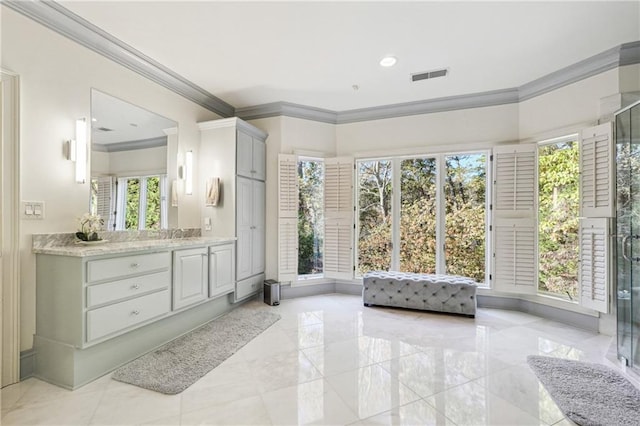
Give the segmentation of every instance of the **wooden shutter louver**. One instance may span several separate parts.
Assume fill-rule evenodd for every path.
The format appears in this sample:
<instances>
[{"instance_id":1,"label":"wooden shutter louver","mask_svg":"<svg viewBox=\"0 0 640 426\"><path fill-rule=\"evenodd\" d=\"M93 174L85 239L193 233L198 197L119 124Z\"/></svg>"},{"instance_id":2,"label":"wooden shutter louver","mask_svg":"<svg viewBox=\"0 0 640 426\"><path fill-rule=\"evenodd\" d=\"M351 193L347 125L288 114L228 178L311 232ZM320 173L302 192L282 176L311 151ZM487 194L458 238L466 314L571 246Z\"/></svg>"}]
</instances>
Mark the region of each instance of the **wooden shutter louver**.
<instances>
[{"instance_id":1,"label":"wooden shutter louver","mask_svg":"<svg viewBox=\"0 0 640 426\"><path fill-rule=\"evenodd\" d=\"M610 251L609 218L586 218L580 220L580 249L581 257L579 265L579 301L582 306L604 313L608 313L609 297L609 289L608 282L610 278L609 271L609 255Z\"/></svg>"},{"instance_id":2,"label":"wooden shutter louver","mask_svg":"<svg viewBox=\"0 0 640 426\"><path fill-rule=\"evenodd\" d=\"M580 134L580 197L581 217L614 217L614 198L613 160L612 123L606 123L601 125L585 129Z\"/></svg>"},{"instance_id":3,"label":"wooden shutter louver","mask_svg":"<svg viewBox=\"0 0 640 426\"><path fill-rule=\"evenodd\" d=\"M504 217L522 217L523 212L529 215L535 214L536 174L536 145L528 144L498 147L494 148L494 184L495 198L494 209L495 213Z\"/></svg>"},{"instance_id":4,"label":"wooden shutter louver","mask_svg":"<svg viewBox=\"0 0 640 426\"><path fill-rule=\"evenodd\" d=\"M298 190L298 176L297 172L298 158L296 155L291 155L279 154L278 190L279 209L278 226L278 281L285 282L293 282L297 279L298 265L298 232L297 228L299 199Z\"/></svg>"},{"instance_id":5,"label":"wooden shutter louver","mask_svg":"<svg viewBox=\"0 0 640 426\"><path fill-rule=\"evenodd\" d=\"M501 290L522 293L535 293L536 289L537 269L536 260L536 229L533 221L529 219L503 219L495 227L495 243L494 276L496 289Z\"/></svg>"},{"instance_id":6,"label":"wooden shutter louver","mask_svg":"<svg viewBox=\"0 0 640 426\"><path fill-rule=\"evenodd\" d=\"M109 176L104 177L99 177L95 178L96 184L96 200L97 198L96 212L104 221L105 230L114 230L113 213L115 209L115 199L113 196L113 177Z\"/></svg>"},{"instance_id":7,"label":"wooden shutter louver","mask_svg":"<svg viewBox=\"0 0 640 426\"><path fill-rule=\"evenodd\" d=\"M536 211L537 207L536 192L536 164L537 146L533 144L516 145L496 147L493 151L494 162L493 167L494 184L493 205L493 283L496 290L532 294L537 290L537 250Z\"/></svg>"},{"instance_id":8,"label":"wooden shutter louver","mask_svg":"<svg viewBox=\"0 0 640 426\"><path fill-rule=\"evenodd\" d=\"M324 274L326 278L345 279L351 279L353 275L353 180L354 162L353 158L334 158L325 160L324 202L325 222L324 249Z\"/></svg>"}]
</instances>

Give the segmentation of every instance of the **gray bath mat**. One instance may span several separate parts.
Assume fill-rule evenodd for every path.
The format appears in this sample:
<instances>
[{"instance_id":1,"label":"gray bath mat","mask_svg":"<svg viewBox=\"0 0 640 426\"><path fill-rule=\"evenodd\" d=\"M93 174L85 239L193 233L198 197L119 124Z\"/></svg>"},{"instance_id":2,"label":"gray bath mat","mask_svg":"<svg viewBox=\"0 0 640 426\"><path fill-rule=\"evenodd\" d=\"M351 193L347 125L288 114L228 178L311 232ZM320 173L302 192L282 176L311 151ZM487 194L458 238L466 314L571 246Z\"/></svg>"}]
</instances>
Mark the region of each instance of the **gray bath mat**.
<instances>
[{"instance_id":1,"label":"gray bath mat","mask_svg":"<svg viewBox=\"0 0 640 426\"><path fill-rule=\"evenodd\" d=\"M175 394L180 393L221 363L254 338L280 319L279 315L269 312L268 308L254 308L242 306L227 314L152 351L116 370L112 376L113 379L165 394Z\"/></svg>"},{"instance_id":2,"label":"gray bath mat","mask_svg":"<svg viewBox=\"0 0 640 426\"><path fill-rule=\"evenodd\" d=\"M615 371L603 365L541 356L531 356L526 359L528 363L566 417L579 425L586 426L607 426L640 425L640 391L631 382Z\"/></svg>"}]
</instances>

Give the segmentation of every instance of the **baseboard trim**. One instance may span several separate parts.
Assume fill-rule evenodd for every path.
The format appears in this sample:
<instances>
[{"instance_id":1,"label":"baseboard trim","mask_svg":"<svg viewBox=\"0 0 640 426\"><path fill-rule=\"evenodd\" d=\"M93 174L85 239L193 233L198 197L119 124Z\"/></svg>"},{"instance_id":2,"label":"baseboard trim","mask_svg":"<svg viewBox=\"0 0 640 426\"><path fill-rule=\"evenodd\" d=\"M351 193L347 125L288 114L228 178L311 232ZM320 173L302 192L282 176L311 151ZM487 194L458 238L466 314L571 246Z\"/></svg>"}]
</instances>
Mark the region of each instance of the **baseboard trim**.
<instances>
[{"instance_id":1,"label":"baseboard trim","mask_svg":"<svg viewBox=\"0 0 640 426\"><path fill-rule=\"evenodd\" d=\"M336 285L333 283L324 283L322 284L309 285L301 286L295 286L293 287L289 284L281 285L280 296L281 294L281 299L291 299L301 297L315 296L318 295L336 293Z\"/></svg>"},{"instance_id":2,"label":"baseboard trim","mask_svg":"<svg viewBox=\"0 0 640 426\"><path fill-rule=\"evenodd\" d=\"M575 312L522 299L505 297L482 295L478 295L477 298L478 307L483 308L489 308L511 310L527 313L569 325L579 328L597 333L599 332L599 319L600 318Z\"/></svg>"},{"instance_id":3,"label":"baseboard trim","mask_svg":"<svg viewBox=\"0 0 640 426\"><path fill-rule=\"evenodd\" d=\"M34 376L35 368L35 362L36 352L34 348L20 352L20 382Z\"/></svg>"}]
</instances>

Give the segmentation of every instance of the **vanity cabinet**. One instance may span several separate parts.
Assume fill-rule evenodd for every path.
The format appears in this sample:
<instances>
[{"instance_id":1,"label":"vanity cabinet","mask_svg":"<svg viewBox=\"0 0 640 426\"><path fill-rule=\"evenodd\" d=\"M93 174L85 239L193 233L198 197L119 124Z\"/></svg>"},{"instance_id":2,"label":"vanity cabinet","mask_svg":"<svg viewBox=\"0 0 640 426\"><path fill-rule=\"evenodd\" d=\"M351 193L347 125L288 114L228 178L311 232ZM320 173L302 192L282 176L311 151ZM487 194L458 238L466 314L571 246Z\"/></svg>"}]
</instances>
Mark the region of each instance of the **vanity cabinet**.
<instances>
[{"instance_id":1,"label":"vanity cabinet","mask_svg":"<svg viewBox=\"0 0 640 426\"><path fill-rule=\"evenodd\" d=\"M103 338L121 333L155 318L168 314L171 308L171 296L169 290L171 284L170 271L170 257L168 252L162 252L107 259L91 260L86 261L85 305L86 313L86 344Z\"/></svg>"},{"instance_id":2,"label":"vanity cabinet","mask_svg":"<svg viewBox=\"0 0 640 426\"><path fill-rule=\"evenodd\" d=\"M147 241L105 244L95 248L75 245L40 249L33 247L36 254L36 332L34 338L35 362L34 376L66 388L73 389L99 377L153 349L231 310L233 297L222 297L235 290L235 238L210 238Z\"/></svg>"},{"instance_id":3,"label":"vanity cabinet","mask_svg":"<svg viewBox=\"0 0 640 426\"><path fill-rule=\"evenodd\" d=\"M227 244L223 245L210 247L209 252L209 297L217 297L225 294L232 293L235 289L235 252L233 244Z\"/></svg>"},{"instance_id":4,"label":"vanity cabinet","mask_svg":"<svg viewBox=\"0 0 640 426\"><path fill-rule=\"evenodd\" d=\"M200 172L205 177L219 177L224 184L222 205L204 208L202 216L212 218L213 228L212 232L229 232L228 236L236 237L235 301L243 300L261 291L264 279L265 263L265 219L266 133L236 117L198 123L201 132L200 161Z\"/></svg>"},{"instance_id":5,"label":"vanity cabinet","mask_svg":"<svg viewBox=\"0 0 640 426\"><path fill-rule=\"evenodd\" d=\"M208 282L209 276L208 251L206 247L178 250L173 252L173 310L178 310L199 302L206 300L208 297Z\"/></svg>"}]
</instances>

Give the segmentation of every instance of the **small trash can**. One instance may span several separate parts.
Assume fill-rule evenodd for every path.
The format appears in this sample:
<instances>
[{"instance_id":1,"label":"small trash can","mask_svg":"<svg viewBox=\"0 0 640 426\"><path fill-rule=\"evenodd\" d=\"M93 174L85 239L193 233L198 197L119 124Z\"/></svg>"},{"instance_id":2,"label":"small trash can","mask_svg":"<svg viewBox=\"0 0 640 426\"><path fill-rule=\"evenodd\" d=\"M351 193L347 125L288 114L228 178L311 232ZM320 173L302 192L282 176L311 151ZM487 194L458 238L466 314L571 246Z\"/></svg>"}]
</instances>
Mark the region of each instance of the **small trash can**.
<instances>
[{"instance_id":1,"label":"small trash can","mask_svg":"<svg viewBox=\"0 0 640 426\"><path fill-rule=\"evenodd\" d=\"M264 303L272 306L276 306L280 304L280 283L272 279L264 280L263 295L264 293Z\"/></svg>"}]
</instances>

